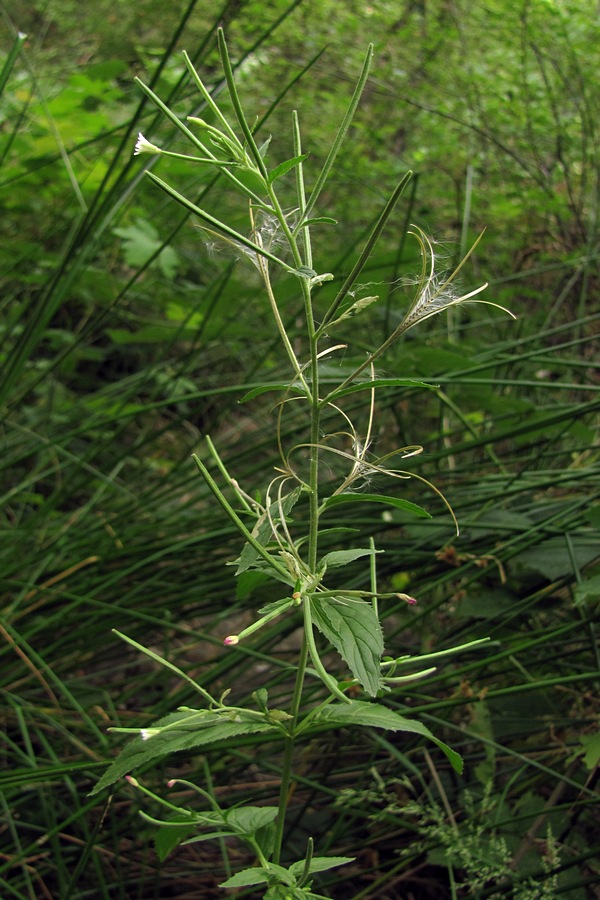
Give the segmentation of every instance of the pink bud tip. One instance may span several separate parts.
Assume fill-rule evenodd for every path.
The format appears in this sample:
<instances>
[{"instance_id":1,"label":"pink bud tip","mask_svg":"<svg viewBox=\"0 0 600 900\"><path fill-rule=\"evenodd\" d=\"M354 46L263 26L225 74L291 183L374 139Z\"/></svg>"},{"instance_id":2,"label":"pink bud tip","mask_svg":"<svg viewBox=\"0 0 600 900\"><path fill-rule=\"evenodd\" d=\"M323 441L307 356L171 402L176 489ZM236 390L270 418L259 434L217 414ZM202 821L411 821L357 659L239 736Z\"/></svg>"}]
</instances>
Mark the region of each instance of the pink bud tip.
<instances>
[{"instance_id":1,"label":"pink bud tip","mask_svg":"<svg viewBox=\"0 0 600 900\"><path fill-rule=\"evenodd\" d=\"M239 637L236 635L230 635L225 638L223 642L224 646L232 646L236 645L239 641Z\"/></svg>"},{"instance_id":2,"label":"pink bud tip","mask_svg":"<svg viewBox=\"0 0 600 900\"><path fill-rule=\"evenodd\" d=\"M417 599L404 593L398 593L397 595L398 597L406 602L410 605L413 606L417 604Z\"/></svg>"},{"instance_id":3,"label":"pink bud tip","mask_svg":"<svg viewBox=\"0 0 600 900\"><path fill-rule=\"evenodd\" d=\"M171 779L167 781L167 787L170 789L175 786L175 785L177 782L177 780L175 779Z\"/></svg>"},{"instance_id":4,"label":"pink bud tip","mask_svg":"<svg viewBox=\"0 0 600 900\"><path fill-rule=\"evenodd\" d=\"M130 775L126 775L125 778L128 783L135 787L138 786L138 781L134 777Z\"/></svg>"}]
</instances>

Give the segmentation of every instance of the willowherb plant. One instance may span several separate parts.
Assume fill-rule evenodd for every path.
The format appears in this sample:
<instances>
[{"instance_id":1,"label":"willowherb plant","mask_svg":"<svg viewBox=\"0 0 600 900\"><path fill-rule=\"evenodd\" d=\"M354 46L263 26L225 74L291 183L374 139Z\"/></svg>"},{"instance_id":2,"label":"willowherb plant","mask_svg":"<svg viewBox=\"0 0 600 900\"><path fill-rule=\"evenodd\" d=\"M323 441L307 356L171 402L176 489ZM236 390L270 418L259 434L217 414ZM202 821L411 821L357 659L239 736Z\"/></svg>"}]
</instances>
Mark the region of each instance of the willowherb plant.
<instances>
[{"instance_id":1,"label":"willowherb plant","mask_svg":"<svg viewBox=\"0 0 600 900\"><path fill-rule=\"evenodd\" d=\"M369 48L354 94L324 164L310 192L306 189L300 126L297 114L293 113L293 156L272 168L268 162L269 138L260 145L242 110L223 33L219 32L219 52L237 125L234 129L185 55L185 60L212 123L193 116L184 124L147 86L139 85L188 140L193 150L189 155L162 150L140 134L134 151L188 159L190 163L215 167L248 202L248 233L242 233L198 206L149 171L147 177L199 219L209 241L223 242L258 270L292 375L287 384L268 387L279 392L277 441L281 461L260 502L249 495L227 471L211 439L206 437L207 452L220 473L216 481L201 455L193 458L210 491L245 540L235 568L238 579L257 571L281 585L281 598L260 608L255 622L239 633L225 636L224 644L231 648L278 616L303 616L303 635L288 709L270 709L266 690L255 691L256 709L238 708L211 694L175 666L123 635L124 640L185 679L201 697L201 708L181 708L145 729L113 729L137 734L94 787L96 792L124 776L168 809L166 823L149 818L170 833L165 845L236 835L256 856L257 864L226 879L223 888L264 885L265 897L319 897L310 890L314 874L350 861L347 857L314 857L311 839L304 859L282 865L283 840L295 745L314 729L360 726L415 733L434 741L457 771L461 771L461 758L418 721L408 720L376 700L392 687L430 674L430 661L461 648L419 658L423 670L410 672L416 662L409 657L385 658L377 601L391 597L417 603L410 595L378 591L374 545L320 553L323 515L332 508L358 502L384 504L427 518L425 509L404 499L364 490L372 476L419 479L435 491L426 480L391 463L421 452L418 446L405 447L378 459L370 454L375 394L386 387L418 384L410 379L376 377L374 363L406 330L446 308L474 299L487 285L461 295L455 281L465 259L451 274L438 274L433 244L418 226L411 231L420 245L422 268L407 313L393 333L336 386L321 379L322 360L346 346L331 341L337 327L378 300L375 296L356 298L358 278L412 174L403 176L376 222L358 259L327 310L317 312L313 290L335 276L314 268L312 230L335 220L316 214L318 201L342 144L366 82L373 50ZM194 787L208 809L198 812L156 797L128 774L137 767L176 751L212 747L243 735L262 735L284 743L279 805L222 808L208 789ZM295 280L303 301L306 359L302 359L286 331L271 274L276 269ZM327 575L360 558L368 560L367 590L330 588ZM291 402L303 401L306 409L306 441L284 448L281 423ZM317 630L346 662L352 676L341 681L325 666L315 638ZM343 407L343 398L363 391L369 396L366 432L362 433ZM322 701L306 710L303 700L306 675L319 678L326 689ZM280 178L294 173L296 194L294 210L285 209L278 194ZM303 497L308 503L308 533L296 534L290 514ZM338 481L325 475L327 457L335 456L348 468ZM325 420L333 416L341 423L335 434L324 434ZM351 685L361 687L370 700L352 698L345 691Z\"/></svg>"}]
</instances>

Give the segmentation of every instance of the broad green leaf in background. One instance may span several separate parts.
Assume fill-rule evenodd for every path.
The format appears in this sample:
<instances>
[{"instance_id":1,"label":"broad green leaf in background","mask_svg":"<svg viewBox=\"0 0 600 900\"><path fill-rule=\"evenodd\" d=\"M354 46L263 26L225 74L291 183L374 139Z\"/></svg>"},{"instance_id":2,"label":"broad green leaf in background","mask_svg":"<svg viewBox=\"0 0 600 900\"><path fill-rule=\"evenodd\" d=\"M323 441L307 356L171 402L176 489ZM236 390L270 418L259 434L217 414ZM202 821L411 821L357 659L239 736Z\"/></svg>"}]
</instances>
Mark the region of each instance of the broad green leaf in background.
<instances>
[{"instance_id":1,"label":"broad green leaf in background","mask_svg":"<svg viewBox=\"0 0 600 900\"><path fill-rule=\"evenodd\" d=\"M114 234L122 238L124 242L123 249L125 259L128 265L135 268L142 268L162 244L157 230L148 222L139 218L132 225L113 229ZM176 274L180 263L178 255L171 247L165 246L157 258L157 262L165 278L172 280Z\"/></svg>"},{"instance_id":2,"label":"broad green leaf in background","mask_svg":"<svg viewBox=\"0 0 600 900\"><path fill-rule=\"evenodd\" d=\"M600 730L593 733L580 736L579 740L584 750L584 761L586 766L590 771L597 767L600 762Z\"/></svg>"},{"instance_id":3,"label":"broad green leaf in background","mask_svg":"<svg viewBox=\"0 0 600 900\"><path fill-rule=\"evenodd\" d=\"M172 814L165 825L159 827L156 831L154 837L154 843L157 854L160 860L164 861L173 850L184 840L195 832L197 825L190 823L190 817L183 814Z\"/></svg>"}]
</instances>

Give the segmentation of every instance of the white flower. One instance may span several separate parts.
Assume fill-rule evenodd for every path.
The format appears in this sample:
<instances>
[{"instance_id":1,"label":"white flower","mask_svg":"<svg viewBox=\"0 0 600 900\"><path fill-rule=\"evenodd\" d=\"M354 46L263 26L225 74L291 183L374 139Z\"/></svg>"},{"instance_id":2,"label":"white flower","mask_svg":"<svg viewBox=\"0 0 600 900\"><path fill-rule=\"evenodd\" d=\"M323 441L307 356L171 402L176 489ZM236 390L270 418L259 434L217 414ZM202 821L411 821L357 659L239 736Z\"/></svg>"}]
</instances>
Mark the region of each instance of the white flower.
<instances>
[{"instance_id":1,"label":"white flower","mask_svg":"<svg viewBox=\"0 0 600 900\"><path fill-rule=\"evenodd\" d=\"M154 154L162 152L162 149L148 141L140 131L134 150L134 157L142 153L150 153Z\"/></svg>"}]
</instances>

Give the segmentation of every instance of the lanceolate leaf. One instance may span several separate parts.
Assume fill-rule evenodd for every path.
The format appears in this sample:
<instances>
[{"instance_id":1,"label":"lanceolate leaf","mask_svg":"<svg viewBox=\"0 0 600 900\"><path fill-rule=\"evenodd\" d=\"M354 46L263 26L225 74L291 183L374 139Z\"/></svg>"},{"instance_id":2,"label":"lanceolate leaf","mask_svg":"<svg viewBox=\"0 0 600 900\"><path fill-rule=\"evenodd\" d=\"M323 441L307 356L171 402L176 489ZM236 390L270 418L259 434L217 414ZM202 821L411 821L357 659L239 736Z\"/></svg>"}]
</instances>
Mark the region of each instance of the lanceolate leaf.
<instances>
[{"instance_id":1,"label":"lanceolate leaf","mask_svg":"<svg viewBox=\"0 0 600 900\"><path fill-rule=\"evenodd\" d=\"M269 182L272 183L278 178L284 175L293 168L301 163L309 156L307 152L286 161L277 166L269 175Z\"/></svg>"},{"instance_id":2,"label":"lanceolate leaf","mask_svg":"<svg viewBox=\"0 0 600 900\"><path fill-rule=\"evenodd\" d=\"M391 731L404 731L422 735L435 743L444 753L455 770L460 774L463 767L463 762L461 757L445 743L434 736L426 726L417 721L407 719L387 707L377 703L354 700L347 704L333 703L323 708L313 717L309 714L306 721L310 721L311 725L326 725L330 727L359 725L378 728Z\"/></svg>"},{"instance_id":3,"label":"lanceolate leaf","mask_svg":"<svg viewBox=\"0 0 600 900\"><path fill-rule=\"evenodd\" d=\"M420 517L431 518L431 515L421 507L409 501L399 498L386 495L362 493L353 493L349 492L336 495L326 499L323 504L323 508L327 508L344 503L355 502L373 502L382 503L414 514Z\"/></svg>"},{"instance_id":4,"label":"lanceolate leaf","mask_svg":"<svg viewBox=\"0 0 600 900\"><path fill-rule=\"evenodd\" d=\"M423 389L434 389L440 386L423 382L412 379L392 378L378 378L380 379L366 380L352 384L338 390L333 390L325 399L323 403L351 394L371 389L395 387L405 387Z\"/></svg>"},{"instance_id":5,"label":"lanceolate leaf","mask_svg":"<svg viewBox=\"0 0 600 900\"><path fill-rule=\"evenodd\" d=\"M225 718L223 714L207 710L180 710L155 722L145 733L151 735L145 739L141 736L137 737L129 743L100 779L90 794L96 793L147 762L181 750L188 750L227 741L237 736L275 731L275 727L265 720L239 710L231 711L237 718L233 721ZM153 733L155 729L163 729L157 733Z\"/></svg>"},{"instance_id":6,"label":"lanceolate leaf","mask_svg":"<svg viewBox=\"0 0 600 900\"><path fill-rule=\"evenodd\" d=\"M244 403L259 396L264 393L275 391L283 391L294 392L300 394L305 394L305 391L302 385L298 383L291 384L287 383L274 383L272 384L264 384L256 387L247 392L241 399L239 402Z\"/></svg>"},{"instance_id":7,"label":"lanceolate leaf","mask_svg":"<svg viewBox=\"0 0 600 900\"><path fill-rule=\"evenodd\" d=\"M303 220L299 227L301 228L312 227L313 225L324 224L338 225L337 220L331 217L325 216L321 216Z\"/></svg>"},{"instance_id":8,"label":"lanceolate leaf","mask_svg":"<svg viewBox=\"0 0 600 900\"><path fill-rule=\"evenodd\" d=\"M333 551L325 555L319 564L320 569L324 564L327 568L342 567L360 557L374 555L374 553L383 553L382 549L377 551L368 548L366 549L354 549L338 551Z\"/></svg>"},{"instance_id":9,"label":"lanceolate leaf","mask_svg":"<svg viewBox=\"0 0 600 900\"><path fill-rule=\"evenodd\" d=\"M384 649L382 633L378 618L370 603L362 601L340 599L336 601L313 596L310 600L304 600L311 603L312 618L314 623L336 649L348 665L354 675L369 694L375 696L380 687L380 659Z\"/></svg>"},{"instance_id":10,"label":"lanceolate leaf","mask_svg":"<svg viewBox=\"0 0 600 900\"><path fill-rule=\"evenodd\" d=\"M219 885L221 887L228 888L248 886L268 883L269 877L277 876L280 880L286 884L293 885L293 878L288 870L281 866L271 863L268 868L258 866L245 869L235 874Z\"/></svg>"},{"instance_id":11,"label":"lanceolate leaf","mask_svg":"<svg viewBox=\"0 0 600 900\"><path fill-rule=\"evenodd\" d=\"M321 872L339 866L347 864L354 861L355 857L313 857L310 862L309 869L309 874L316 872ZM305 861L303 860L292 864L290 867L290 872L297 876L301 876L305 867Z\"/></svg>"},{"instance_id":12,"label":"lanceolate leaf","mask_svg":"<svg viewBox=\"0 0 600 900\"><path fill-rule=\"evenodd\" d=\"M160 860L164 861L171 852L184 840L189 836L193 834L197 827L194 823L190 823L190 815L176 814L169 818L168 823L162 826L155 832L154 841L157 854Z\"/></svg>"}]
</instances>

